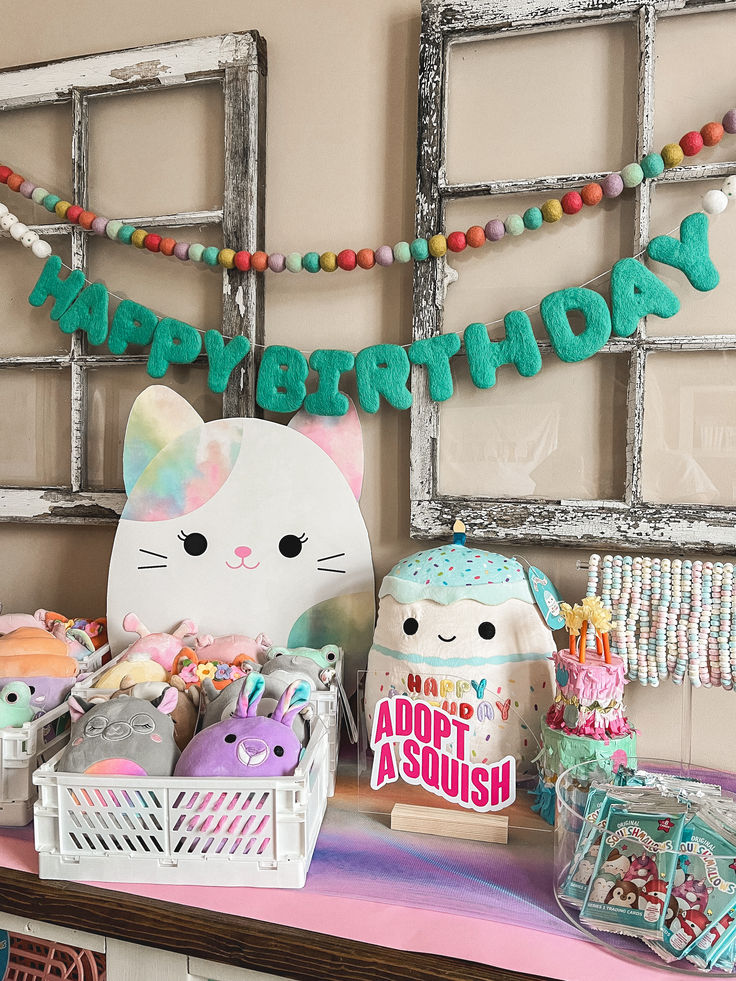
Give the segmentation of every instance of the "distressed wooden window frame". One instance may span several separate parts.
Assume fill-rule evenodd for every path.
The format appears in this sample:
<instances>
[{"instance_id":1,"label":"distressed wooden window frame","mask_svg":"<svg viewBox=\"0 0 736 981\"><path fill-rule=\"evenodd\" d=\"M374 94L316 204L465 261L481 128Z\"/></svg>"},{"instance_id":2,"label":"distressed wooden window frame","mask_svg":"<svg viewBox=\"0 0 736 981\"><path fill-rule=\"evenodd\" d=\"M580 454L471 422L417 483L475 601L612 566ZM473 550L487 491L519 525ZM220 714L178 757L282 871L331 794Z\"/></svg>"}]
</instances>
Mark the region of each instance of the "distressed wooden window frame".
<instances>
[{"instance_id":1,"label":"distressed wooden window frame","mask_svg":"<svg viewBox=\"0 0 736 981\"><path fill-rule=\"evenodd\" d=\"M736 551L736 510L726 506L652 504L643 500L641 479L643 435L644 389L648 356L655 351L736 351L736 334L722 335L648 337L645 319L631 338L612 338L600 354L627 354L630 366L627 399L626 481L623 501L499 499L439 494L438 485L440 422L439 406L430 400L425 369L413 365L410 456L411 536L422 540L448 536L456 516L462 516L473 539L570 546L665 549L673 544L723 553ZM424 238L444 228L447 201L497 195L561 190L602 179L599 173L555 175L526 180L450 183L445 176L449 47L457 43L629 21L636 25L639 46L636 160L653 149L656 24L659 18L734 8L736 0L616 0L556 0L423 0L419 68L418 159L415 235ZM416 264L414 269L413 340L442 334L444 297L450 279L446 261ZM735 172L736 161L682 166L637 187L632 254L639 253L648 243L653 185L703 181ZM542 355L551 351L549 342L539 342Z\"/></svg>"},{"instance_id":2,"label":"distressed wooden window frame","mask_svg":"<svg viewBox=\"0 0 736 981\"><path fill-rule=\"evenodd\" d=\"M88 118L90 101L119 94L142 93L210 83L222 85L224 104L224 188L222 209L151 216L118 216L127 223L144 228L221 225L224 242L236 249L262 249L264 240L266 53L265 40L255 30L153 45L0 71L0 111L72 103L72 194L75 202L88 206ZM69 487L0 487L0 521L103 524L117 521L125 501L124 493L89 490L87 464L88 406L88 372L90 368L146 364L147 354L117 356L88 351L86 334L72 335L69 353L54 356L0 357L0 377L2 368L71 371L71 462ZM222 333L227 337L241 334L249 338L255 354L234 373L223 395L223 416L255 415L256 347L264 342L264 277L222 269ZM28 226L52 241L64 235L71 240L71 267L87 272L87 232L67 222Z\"/></svg>"}]
</instances>

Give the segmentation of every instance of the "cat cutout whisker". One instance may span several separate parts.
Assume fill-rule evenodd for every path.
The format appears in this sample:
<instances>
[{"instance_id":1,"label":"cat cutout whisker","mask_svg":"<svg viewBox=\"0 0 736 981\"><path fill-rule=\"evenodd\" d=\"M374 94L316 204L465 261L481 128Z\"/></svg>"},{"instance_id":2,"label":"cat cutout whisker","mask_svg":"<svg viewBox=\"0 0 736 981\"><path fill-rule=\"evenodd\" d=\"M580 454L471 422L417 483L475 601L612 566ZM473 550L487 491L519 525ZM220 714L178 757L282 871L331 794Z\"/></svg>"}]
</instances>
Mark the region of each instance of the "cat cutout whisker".
<instances>
[{"instance_id":1,"label":"cat cutout whisker","mask_svg":"<svg viewBox=\"0 0 736 981\"><path fill-rule=\"evenodd\" d=\"M336 553L336 554L316 559L318 562L327 561L336 558L342 557L347 553L344 552L340 553Z\"/></svg>"},{"instance_id":2,"label":"cat cutout whisker","mask_svg":"<svg viewBox=\"0 0 736 981\"><path fill-rule=\"evenodd\" d=\"M166 555L142 548L139 548L139 551L148 555L154 556L163 559L169 559Z\"/></svg>"},{"instance_id":3,"label":"cat cutout whisker","mask_svg":"<svg viewBox=\"0 0 736 981\"><path fill-rule=\"evenodd\" d=\"M317 566L317 571L324 571L345 574L346 570L326 568Z\"/></svg>"},{"instance_id":4,"label":"cat cutout whisker","mask_svg":"<svg viewBox=\"0 0 736 981\"><path fill-rule=\"evenodd\" d=\"M168 564L163 564L159 565L154 565L140 566L136 567L140 570L153 569L168 568Z\"/></svg>"}]
</instances>

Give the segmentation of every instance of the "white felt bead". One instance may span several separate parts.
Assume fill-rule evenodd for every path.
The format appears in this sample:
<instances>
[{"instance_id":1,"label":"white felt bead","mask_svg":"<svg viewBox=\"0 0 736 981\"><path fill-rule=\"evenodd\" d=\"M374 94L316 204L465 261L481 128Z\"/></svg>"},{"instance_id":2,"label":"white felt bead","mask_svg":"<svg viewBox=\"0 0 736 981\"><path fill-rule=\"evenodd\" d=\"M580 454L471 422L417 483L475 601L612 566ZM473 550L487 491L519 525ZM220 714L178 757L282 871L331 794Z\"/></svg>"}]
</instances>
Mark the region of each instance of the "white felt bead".
<instances>
[{"instance_id":1,"label":"white felt bead","mask_svg":"<svg viewBox=\"0 0 736 981\"><path fill-rule=\"evenodd\" d=\"M10 229L10 234L12 238L18 241L29 231L28 226L17 220Z\"/></svg>"},{"instance_id":2,"label":"white felt bead","mask_svg":"<svg viewBox=\"0 0 736 981\"><path fill-rule=\"evenodd\" d=\"M719 214L723 212L728 205L729 199L723 191L715 189L711 189L704 194L702 203L704 211L709 214Z\"/></svg>"},{"instance_id":3,"label":"white felt bead","mask_svg":"<svg viewBox=\"0 0 736 981\"><path fill-rule=\"evenodd\" d=\"M0 202L0 217L4 216L9 213L9 208L4 203Z\"/></svg>"},{"instance_id":4,"label":"white felt bead","mask_svg":"<svg viewBox=\"0 0 736 981\"><path fill-rule=\"evenodd\" d=\"M30 248L33 244L39 240L39 236L36 232L29 230L22 236L21 241L22 245L27 248Z\"/></svg>"},{"instance_id":5,"label":"white felt bead","mask_svg":"<svg viewBox=\"0 0 736 981\"><path fill-rule=\"evenodd\" d=\"M729 199L736 197L736 175L732 175L726 178L722 186L722 191Z\"/></svg>"},{"instance_id":6,"label":"white felt bead","mask_svg":"<svg viewBox=\"0 0 736 981\"><path fill-rule=\"evenodd\" d=\"M0 218L0 228L5 231L9 231L18 221L18 217L11 213L7 213Z\"/></svg>"},{"instance_id":7,"label":"white felt bead","mask_svg":"<svg viewBox=\"0 0 736 981\"><path fill-rule=\"evenodd\" d=\"M51 245L45 241L40 239L32 244L31 248L33 255L39 258L44 259L48 258L51 255L52 251Z\"/></svg>"}]
</instances>

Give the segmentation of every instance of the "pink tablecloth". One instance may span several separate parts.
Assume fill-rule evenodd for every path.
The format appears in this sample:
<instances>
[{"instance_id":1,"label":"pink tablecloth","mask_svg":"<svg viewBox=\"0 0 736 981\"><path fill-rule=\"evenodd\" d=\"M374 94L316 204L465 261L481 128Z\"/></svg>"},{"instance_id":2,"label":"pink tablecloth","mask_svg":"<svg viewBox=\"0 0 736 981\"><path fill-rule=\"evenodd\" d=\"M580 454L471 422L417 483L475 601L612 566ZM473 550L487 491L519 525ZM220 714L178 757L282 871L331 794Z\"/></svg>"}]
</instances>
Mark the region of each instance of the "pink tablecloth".
<instances>
[{"instance_id":1,"label":"pink tablecloth","mask_svg":"<svg viewBox=\"0 0 736 981\"><path fill-rule=\"evenodd\" d=\"M391 831L385 817L360 810L366 804L348 778L329 806L304 890L161 886L100 883L108 888L191 906L283 924L404 950L456 957L567 981L619 981L620 977L645 981L663 978L661 971L624 963L597 945L587 942L559 911L552 894L552 834L548 831L511 829L509 845L496 845ZM37 873L38 867L31 827L23 829L0 829L0 862L7 867Z\"/></svg>"}]
</instances>

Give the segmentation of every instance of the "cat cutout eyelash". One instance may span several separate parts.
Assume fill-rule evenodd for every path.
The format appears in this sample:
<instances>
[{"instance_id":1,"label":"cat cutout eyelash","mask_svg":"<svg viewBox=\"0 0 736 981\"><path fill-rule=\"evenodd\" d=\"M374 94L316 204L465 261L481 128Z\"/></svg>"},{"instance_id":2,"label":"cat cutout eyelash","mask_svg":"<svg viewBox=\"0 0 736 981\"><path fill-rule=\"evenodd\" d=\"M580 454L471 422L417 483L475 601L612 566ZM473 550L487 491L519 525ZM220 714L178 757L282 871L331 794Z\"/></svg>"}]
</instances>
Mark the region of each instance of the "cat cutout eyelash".
<instances>
[{"instance_id":1,"label":"cat cutout eyelash","mask_svg":"<svg viewBox=\"0 0 736 981\"><path fill-rule=\"evenodd\" d=\"M343 557L347 553L343 552L320 558L316 560L319 563ZM318 565L317 567L317 571L324 571L345 574L346 570L342 569L325 568Z\"/></svg>"},{"instance_id":2,"label":"cat cutout eyelash","mask_svg":"<svg viewBox=\"0 0 736 981\"><path fill-rule=\"evenodd\" d=\"M145 565L141 565L137 567L140 570L154 569L167 568L168 556L143 548L139 548L138 551L147 555L166 560L166 563L162 564Z\"/></svg>"}]
</instances>

